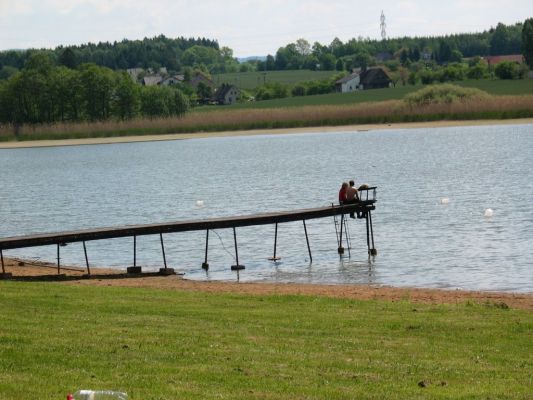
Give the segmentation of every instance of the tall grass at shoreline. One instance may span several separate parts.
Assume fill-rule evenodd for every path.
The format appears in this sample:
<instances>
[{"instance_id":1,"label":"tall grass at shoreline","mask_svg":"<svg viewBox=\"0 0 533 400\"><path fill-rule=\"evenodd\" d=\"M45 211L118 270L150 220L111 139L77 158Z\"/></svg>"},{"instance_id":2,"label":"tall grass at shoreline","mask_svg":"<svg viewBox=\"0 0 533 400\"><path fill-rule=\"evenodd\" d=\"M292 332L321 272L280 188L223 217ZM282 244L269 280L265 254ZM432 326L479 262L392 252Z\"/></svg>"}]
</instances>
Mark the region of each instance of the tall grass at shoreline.
<instances>
[{"instance_id":1,"label":"tall grass at shoreline","mask_svg":"<svg viewBox=\"0 0 533 400\"><path fill-rule=\"evenodd\" d=\"M150 119L137 119L125 121L112 121L85 123L62 123L50 125L22 126L16 138L12 125L0 126L0 141L14 141L107 137L154 134L184 133L286 128L318 126L333 126L354 124L412 122L447 120L502 119L533 117L533 95L507 96L487 96L475 97L443 103L414 104L403 100L393 100L345 105L310 106L287 108L253 109L235 109L223 108L208 113L202 112L192 112L180 118Z\"/></svg>"}]
</instances>

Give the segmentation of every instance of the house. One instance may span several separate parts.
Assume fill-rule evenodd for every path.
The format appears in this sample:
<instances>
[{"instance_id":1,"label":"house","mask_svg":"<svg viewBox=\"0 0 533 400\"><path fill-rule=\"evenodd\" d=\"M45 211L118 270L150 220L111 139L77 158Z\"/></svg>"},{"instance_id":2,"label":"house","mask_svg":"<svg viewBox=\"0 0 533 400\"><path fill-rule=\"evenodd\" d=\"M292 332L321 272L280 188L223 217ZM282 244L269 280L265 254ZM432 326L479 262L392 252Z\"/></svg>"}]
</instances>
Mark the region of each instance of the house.
<instances>
[{"instance_id":1,"label":"house","mask_svg":"<svg viewBox=\"0 0 533 400\"><path fill-rule=\"evenodd\" d=\"M192 87L197 88L199 83L202 82L206 85L212 88L216 87L215 86L215 83L208 77L202 73L197 71L195 75L191 77L190 81L188 82Z\"/></svg>"},{"instance_id":2,"label":"house","mask_svg":"<svg viewBox=\"0 0 533 400\"><path fill-rule=\"evenodd\" d=\"M392 80L384 69L380 67L373 67L367 69L361 73L360 84L360 89L364 90L368 89L387 88L391 86Z\"/></svg>"},{"instance_id":3,"label":"house","mask_svg":"<svg viewBox=\"0 0 533 400\"><path fill-rule=\"evenodd\" d=\"M353 73L346 76L347 77L342 78L335 82L335 86L336 92L340 92L344 93L351 92L358 90L360 83L360 72L353 72Z\"/></svg>"},{"instance_id":4,"label":"house","mask_svg":"<svg viewBox=\"0 0 533 400\"><path fill-rule=\"evenodd\" d=\"M380 67L372 67L362 71L360 70L356 70L351 74L339 80L335 83L336 91L344 93L351 92L358 90L374 89L379 88L386 88L391 86L392 81L384 69Z\"/></svg>"},{"instance_id":5,"label":"house","mask_svg":"<svg viewBox=\"0 0 533 400\"><path fill-rule=\"evenodd\" d=\"M374 55L377 62L382 63L390 60L393 59L393 54L389 52L380 52Z\"/></svg>"},{"instance_id":6,"label":"house","mask_svg":"<svg viewBox=\"0 0 533 400\"><path fill-rule=\"evenodd\" d=\"M508 55L492 56L488 56L482 57L487 63L490 66L488 67L493 66L500 63L504 61L507 61L516 62L520 64L524 62L524 58L522 54L518 54L516 55Z\"/></svg>"},{"instance_id":7,"label":"house","mask_svg":"<svg viewBox=\"0 0 533 400\"><path fill-rule=\"evenodd\" d=\"M173 75L175 76L170 76L163 79L157 85L170 86L178 84L183 83L184 79L184 75Z\"/></svg>"},{"instance_id":8,"label":"house","mask_svg":"<svg viewBox=\"0 0 533 400\"><path fill-rule=\"evenodd\" d=\"M236 86L228 84L223 84L215 93L214 99L217 103L221 105L225 105L234 104L238 99L240 94L240 90Z\"/></svg>"},{"instance_id":9,"label":"house","mask_svg":"<svg viewBox=\"0 0 533 400\"><path fill-rule=\"evenodd\" d=\"M152 86L159 85L163 79L164 78L160 75L148 75L144 77L143 78L141 82L143 86Z\"/></svg>"},{"instance_id":10,"label":"house","mask_svg":"<svg viewBox=\"0 0 533 400\"><path fill-rule=\"evenodd\" d=\"M138 81L138 78L140 74L144 72L145 71L141 68L130 68L126 70L126 71L131 78L136 82Z\"/></svg>"}]
</instances>

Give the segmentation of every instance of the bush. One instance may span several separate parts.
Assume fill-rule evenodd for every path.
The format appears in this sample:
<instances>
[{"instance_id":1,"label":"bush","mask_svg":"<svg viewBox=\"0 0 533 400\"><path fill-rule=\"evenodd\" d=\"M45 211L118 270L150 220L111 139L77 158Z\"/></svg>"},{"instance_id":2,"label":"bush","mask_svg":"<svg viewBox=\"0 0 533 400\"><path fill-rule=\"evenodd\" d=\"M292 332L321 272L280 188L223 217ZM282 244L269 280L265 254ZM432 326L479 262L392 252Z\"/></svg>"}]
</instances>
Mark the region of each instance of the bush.
<instances>
[{"instance_id":1,"label":"bush","mask_svg":"<svg viewBox=\"0 0 533 400\"><path fill-rule=\"evenodd\" d=\"M301 96L305 96L306 94L306 88L303 84L299 83L294 85L291 91L291 93L293 97Z\"/></svg>"},{"instance_id":2,"label":"bush","mask_svg":"<svg viewBox=\"0 0 533 400\"><path fill-rule=\"evenodd\" d=\"M404 97L404 101L411 106L420 106L432 104L449 104L458 101L463 101L473 99L484 99L489 97L488 93L478 89L472 88L466 88L455 85L447 84L442 84L440 85L431 85L417 91L409 94Z\"/></svg>"},{"instance_id":3,"label":"bush","mask_svg":"<svg viewBox=\"0 0 533 400\"><path fill-rule=\"evenodd\" d=\"M522 79L522 69L519 63L510 61L504 61L496 65L495 70L495 75L500 79Z\"/></svg>"}]
</instances>

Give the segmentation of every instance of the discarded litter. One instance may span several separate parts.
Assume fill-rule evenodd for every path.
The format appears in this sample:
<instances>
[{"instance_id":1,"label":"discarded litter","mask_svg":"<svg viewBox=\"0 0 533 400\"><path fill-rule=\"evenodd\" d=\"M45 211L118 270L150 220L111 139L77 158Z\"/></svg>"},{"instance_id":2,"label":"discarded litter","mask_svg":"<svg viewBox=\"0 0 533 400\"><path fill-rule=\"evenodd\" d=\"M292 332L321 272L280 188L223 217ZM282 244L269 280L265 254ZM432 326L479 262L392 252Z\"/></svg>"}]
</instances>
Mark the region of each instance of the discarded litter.
<instances>
[{"instance_id":1,"label":"discarded litter","mask_svg":"<svg viewBox=\"0 0 533 400\"><path fill-rule=\"evenodd\" d=\"M126 393L114 391L106 390L95 390L97 391L89 390L79 390L74 393L67 396L67 400L128 400L128 397Z\"/></svg>"}]
</instances>

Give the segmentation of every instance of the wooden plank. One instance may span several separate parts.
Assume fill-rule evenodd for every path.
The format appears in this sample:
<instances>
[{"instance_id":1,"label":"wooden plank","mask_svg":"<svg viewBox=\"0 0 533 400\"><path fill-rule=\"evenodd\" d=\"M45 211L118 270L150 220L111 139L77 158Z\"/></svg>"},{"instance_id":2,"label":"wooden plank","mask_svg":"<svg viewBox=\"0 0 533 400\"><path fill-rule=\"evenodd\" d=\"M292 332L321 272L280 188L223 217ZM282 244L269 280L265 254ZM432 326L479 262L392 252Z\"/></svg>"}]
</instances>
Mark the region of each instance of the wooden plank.
<instances>
[{"instance_id":1,"label":"wooden plank","mask_svg":"<svg viewBox=\"0 0 533 400\"><path fill-rule=\"evenodd\" d=\"M30 235L0 238L0 249L5 250L10 249L87 241L126 237L179 232L231 228L278 223L283 223L328 217L355 212L374 210L376 200L369 200L354 204L344 205L279 212L197 220L175 221L175 222L102 228Z\"/></svg>"}]
</instances>

